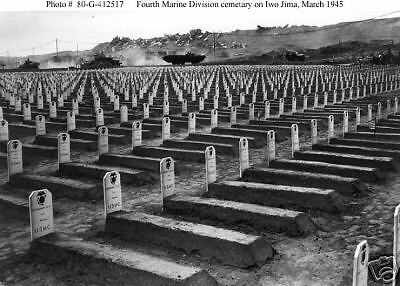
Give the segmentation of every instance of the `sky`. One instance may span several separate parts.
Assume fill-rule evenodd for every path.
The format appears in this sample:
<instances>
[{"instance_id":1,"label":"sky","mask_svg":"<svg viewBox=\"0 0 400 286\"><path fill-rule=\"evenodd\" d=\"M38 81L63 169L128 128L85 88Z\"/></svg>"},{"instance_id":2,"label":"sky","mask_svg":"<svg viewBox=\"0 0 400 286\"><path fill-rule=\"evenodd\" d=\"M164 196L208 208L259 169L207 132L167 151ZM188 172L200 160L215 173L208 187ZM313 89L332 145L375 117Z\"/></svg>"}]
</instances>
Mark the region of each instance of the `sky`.
<instances>
[{"instance_id":1,"label":"sky","mask_svg":"<svg viewBox=\"0 0 400 286\"><path fill-rule=\"evenodd\" d=\"M254 8L183 8L137 8L137 0L124 0L123 8L76 8L78 0L73 0L73 8L46 7L47 0L1 0L0 13L0 56L6 56L8 50L9 56L21 56L34 53L41 54L55 51L55 39L58 39L58 50L75 50L78 42L78 50L90 49L97 43L110 41L115 35L133 38L147 38L166 34L185 33L192 29L197 28L213 32L227 32L239 29L254 29L258 26L311 25L319 26L348 21L364 20L400 10L399 0L343 0L343 8ZM221 3L230 2L240 3L247 2L259 2L265 5L265 0L195 0L199 2L217 2ZM400 17L400 13L395 13L384 17ZM187 2L190 0L174 0L170 2ZM142 0L151 4L154 0ZM300 4L302 0L293 0ZM276 0L280 6L281 0ZM156 0L159 4L163 0Z\"/></svg>"}]
</instances>

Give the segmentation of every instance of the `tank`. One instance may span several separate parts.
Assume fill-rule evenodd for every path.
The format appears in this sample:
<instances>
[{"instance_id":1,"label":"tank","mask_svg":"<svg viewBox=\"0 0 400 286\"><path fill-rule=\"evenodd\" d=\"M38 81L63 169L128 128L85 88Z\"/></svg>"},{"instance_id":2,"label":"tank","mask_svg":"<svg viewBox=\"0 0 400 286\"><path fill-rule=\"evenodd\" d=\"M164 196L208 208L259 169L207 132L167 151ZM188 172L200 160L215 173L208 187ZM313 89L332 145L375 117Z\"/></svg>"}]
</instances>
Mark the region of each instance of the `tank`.
<instances>
[{"instance_id":1,"label":"tank","mask_svg":"<svg viewBox=\"0 0 400 286\"><path fill-rule=\"evenodd\" d=\"M110 57L105 56L103 53L98 53L100 54L96 54L93 56L93 60L85 62L81 64L81 69L90 69L109 68L116 68L121 66L121 62Z\"/></svg>"},{"instance_id":2,"label":"tank","mask_svg":"<svg viewBox=\"0 0 400 286\"><path fill-rule=\"evenodd\" d=\"M183 65L186 63L198 64L204 60L206 56L204 55L196 55L190 52L189 52L184 55L167 55L162 57L163 60L174 65Z\"/></svg>"},{"instance_id":3,"label":"tank","mask_svg":"<svg viewBox=\"0 0 400 286\"><path fill-rule=\"evenodd\" d=\"M19 69L28 70L35 70L39 69L39 65L41 65L37 62L34 62L32 61L28 58L25 62L18 67Z\"/></svg>"},{"instance_id":4,"label":"tank","mask_svg":"<svg viewBox=\"0 0 400 286\"><path fill-rule=\"evenodd\" d=\"M289 61L305 61L306 58L304 54L301 54L295 51L287 51L285 55L286 59Z\"/></svg>"}]
</instances>

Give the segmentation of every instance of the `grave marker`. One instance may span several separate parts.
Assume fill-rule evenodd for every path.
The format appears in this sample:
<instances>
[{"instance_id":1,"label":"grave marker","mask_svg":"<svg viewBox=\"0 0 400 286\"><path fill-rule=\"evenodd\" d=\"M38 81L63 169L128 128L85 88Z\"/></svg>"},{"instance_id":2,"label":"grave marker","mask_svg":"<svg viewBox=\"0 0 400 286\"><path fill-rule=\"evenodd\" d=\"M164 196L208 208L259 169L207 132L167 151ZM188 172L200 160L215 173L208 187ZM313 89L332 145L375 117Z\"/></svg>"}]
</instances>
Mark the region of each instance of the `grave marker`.
<instances>
[{"instance_id":1,"label":"grave marker","mask_svg":"<svg viewBox=\"0 0 400 286\"><path fill-rule=\"evenodd\" d=\"M292 113L295 113L296 112L297 100L295 96L293 96L292 99Z\"/></svg>"},{"instance_id":2,"label":"grave marker","mask_svg":"<svg viewBox=\"0 0 400 286\"><path fill-rule=\"evenodd\" d=\"M142 144L142 123L139 121L134 121L132 124L132 149L135 147L141 146Z\"/></svg>"},{"instance_id":3,"label":"grave marker","mask_svg":"<svg viewBox=\"0 0 400 286\"><path fill-rule=\"evenodd\" d=\"M37 107L40 111L41 110L44 108L43 103L43 96L39 95L38 94L37 101Z\"/></svg>"},{"instance_id":4,"label":"grave marker","mask_svg":"<svg viewBox=\"0 0 400 286\"><path fill-rule=\"evenodd\" d=\"M204 98L203 97L199 97L199 111L205 110L204 109Z\"/></svg>"},{"instance_id":5,"label":"grave marker","mask_svg":"<svg viewBox=\"0 0 400 286\"><path fill-rule=\"evenodd\" d=\"M36 132L36 136L46 135L46 128L45 121L45 117L41 115L37 115L35 118Z\"/></svg>"},{"instance_id":6,"label":"grave marker","mask_svg":"<svg viewBox=\"0 0 400 286\"><path fill-rule=\"evenodd\" d=\"M167 158L163 158L160 162L160 186L161 191L162 201L167 197L175 194L175 183L174 164L174 160L170 157L165 157Z\"/></svg>"},{"instance_id":7,"label":"grave marker","mask_svg":"<svg viewBox=\"0 0 400 286\"><path fill-rule=\"evenodd\" d=\"M230 126L234 125L235 123L236 125L237 111L236 106L232 106L234 107L231 107L230 112Z\"/></svg>"},{"instance_id":8,"label":"grave marker","mask_svg":"<svg viewBox=\"0 0 400 286\"><path fill-rule=\"evenodd\" d=\"M22 147L22 143L18 140L12 140L7 143L7 157L8 177L8 181L10 181L10 177L13 175L18 174L23 172L23 168Z\"/></svg>"},{"instance_id":9,"label":"grave marker","mask_svg":"<svg viewBox=\"0 0 400 286\"><path fill-rule=\"evenodd\" d=\"M187 101L188 100L184 99L182 101L182 113L187 113Z\"/></svg>"},{"instance_id":10,"label":"grave marker","mask_svg":"<svg viewBox=\"0 0 400 286\"><path fill-rule=\"evenodd\" d=\"M34 191L29 195L29 205L30 223L31 241L44 236L51 233L55 232L54 228L53 209L52 196L51 192L46 189Z\"/></svg>"},{"instance_id":11,"label":"grave marker","mask_svg":"<svg viewBox=\"0 0 400 286\"><path fill-rule=\"evenodd\" d=\"M212 146L208 146L205 151L205 155L206 173L206 192L208 192L208 185L215 182L216 180L216 155L215 148Z\"/></svg>"},{"instance_id":12,"label":"grave marker","mask_svg":"<svg viewBox=\"0 0 400 286\"><path fill-rule=\"evenodd\" d=\"M57 107L56 102L52 101L50 102L49 111L49 116L52 120L53 119L57 118Z\"/></svg>"},{"instance_id":13,"label":"grave marker","mask_svg":"<svg viewBox=\"0 0 400 286\"><path fill-rule=\"evenodd\" d=\"M303 110L306 110L308 107L308 97L309 96L305 95L303 97Z\"/></svg>"},{"instance_id":14,"label":"grave marker","mask_svg":"<svg viewBox=\"0 0 400 286\"><path fill-rule=\"evenodd\" d=\"M72 102L72 110L74 114L79 115L79 103L77 99L73 99Z\"/></svg>"},{"instance_id":15,"label":"grave marker","mask_svg":"<svg viewBox=\"0 0 400 286\"><path fill-rule=\"evenodd\" d=\"M369 253L369 249L368 244L366 240L363 240L357 247L354 255L353 264L353 286L365 286L367 285L368 277L368 267Z\"/></svg>"},{"instance_id":16,"label":"grave marker","mask_svg":"<svg viewBox=\"0 0 400 286\"><path fill-rule=\"evenodd\" d=\"M30 121L32 119L31 112L31 108L29 103L24 103L23 106L23 120L26 121Z\"/></svg>"},{"instance_id":17,"label":"grave marker","mask_svg":"<svg viewBox=\"0 0 400 286\"><path fill-rule=\"evenodd\" d=\"M343 113L343 122L342 131L344 137L345 133L348 133L349 131L349 115L347 110L346 109Z\"/></svg>"},{"instance_id":18,"label":"grave marker","mask_svg":"<svg viewBox=\"0 0 400 286\"><path fill-rule=\"evenodd\" d=\"M150 113L149 108L149 104L147 103L143 103L143 119L148 119L149 117L149 111Z\"/></svg>"},{"instance_id":19,"label":"grave marker","mask_svg":"<svg viewBox=\"0 0 400 286\"><path fill-rule=\"evenodd\" d=\"M250 167L249 160L249 154L248 141L246 137L242 137L239 141L239 157L240 173L240 177L242 177L243 172Z\"/></svg>"},{"instance_id":20,"label":"grave marker","mask_svg":"<svg viewBox=\"0 0 400 286\"><path fill-rule=\"evenodd\" d=\"M255 110L254 103L250 103L249 106L249 120L254 120L254 112Z\"/></svg>"},{"instance_id":21,"label":"grave marker","mask_svg":"<svg viewBox=\"0 0 400 286\"><path fill-rule=\"evenodd\" d=\"M102 108L98 108L96 112L96 127L101 126L105 125L104 124L104 115L103 110Z\"/></svg>"},{"instance_id":22,"label":"grave marker","mask_svg":"<svg viewBox=\"0 0 400 286\"><path fill-rule=\"evenodd\" d=\"M17 96L15 102L15 112L21 112L21 97L19 96Z\"/></svg>"},{"instance_id":23,"label":"grave marker","mask_svg":"<svg viewBox=\"0 0 400 286\"><path fill-rule=\"evenodd\" d=\"M291 127L291 145L292 159L294 156L295 152L299 151L300 149L299 138L298 125L296 124L292 124Z\"/></svg>"},{"instance_id":24,"label":"grave marker","mask_svg":"<svg viewBox=\"0 0 400 286\"><path fill-rule=\"evenodd\" d=\"M216 109L212 109L211 112L211 123L210 121L211 129L212 129L218 126L218 110Z\"/></svg>"},{"instance_id":25,"label":"grave marker","mask_svg":"<svg viewBox=\"0 0 400 286\"><path fill-rule=\"evenodd\" d=\"M111 171L106 173L103 178L104 205L105 216L107 217L108 214L122 210L122 202L121 181L119 172L115 171Z\"/></svg>"},{"instance_id":26,"label":"grave marker","mask_svg":"<svg viewBox=\"0 0 400 286\"><path fill-rule=\"evenodd\" d=\"M270 118L270 103L267 99L264 103L264 119L266 119Z\"/></svg>"},{"instance_id":27,"label":"grave marker","mask_svg":"<svg viewBox=\"0 0 400 286\"><path fill-rule=\"evenodd\" d=\"M311 119L310 123L311 127L311 141L312 145L317 144L318 142L318 135L317 122L319 122L315 119Z\"/></svg>"},{"instance_id":28,"label":"grave marker","mask_svg":"<svg viewBox=\"0 0 400 286\"><path fill-rule=\"evenodd\" d=\"M218 99L219 99L218 95L215 95L213 99L213 107L214 109L218 109Z\"/></svg>"},{"instance_id":29,"label":"grave marker","mask_svg":"<svg viewBox=\"0 0 400 286\"><path fill-rule=\"evenodd\" d=\"M67 132L68 132L72 131L76 129L76 125L75 114L72 110L72 112L67 112Z\"/></svg>"},{"instance_id":30,"label":"grave marker","mask_svg":"<svg viewBox=\"0 0 400 286\"><path fill-rule=\"evenodd\" d=\"M164 117L162 120L162 141L164 141L170 139L170 118L168 117Z\"/></svg>"},{"instance_id":31,"label":"grave marker","mask_svg":"<svg viewBox=\"0 0 400 286\"><path fill-rule=\"evenodd\" d=\"M328 144L330 141L330 139L334 137L334 117L333 115L329 115L328 118L328 135L327 133L328 139Z\"/></svg>"},{"instance_id":32,"label":"grave marker","mask_svg":"<svg viewBox=\"0 0 400 286\"><path fill-rule=\"evenodd\" d=\"M98 128L98 154L99 158L100 156L109 152L109 142L108 133L108 129L106 126L102 126Z\"/></svg>"},{"instance_id":33,"label":"grave marker","mask_svg":"<svg viewBox=\"0 0 400 286\"><path fill-rule=\"evenodd\" d=\"M169 114L169 102L168 100L164 100L163 103L163 116L168 116Z\"/></svg>"},{"instance_id":34,"label":"grave marker","mask_svg":"<svg viewBox=\"0 0 400 286\"><path fill-rule=\"evenodd\" d=\"M192 112L188 114L188 134L192 134L196 132L196 114L193 112Z\"/></svg>"},{"instance_id":35,"label":"grave marker","mask_svg":"<svg viewBox=\"0 0 400 286\"><path fill-rule=\"evenodd\" d=\"M284 112L284 98L280 98L279 100L279 104L278 115L282 115Z\"/></svg>"},{"instance_id":36,"label":"grave marker","mask_svg":"<svg viewBox=\"0 0 400 286\"><path fill-rule=\"evenodd\" d=\"M121 123L129 122L128 121L128 107L126 105L122 105L120 109L120 119Z\"/></svg>"},{"instance_id":37,"label":"grave marker","mask_svg":"<svg viewBox=\"0 0 400 286\"><path fill-rule=\"evenodd\" d=\"M138 95L134 94L132 96L132 108L137 108L138 104L137 106L138 103L137 100L137 96Z\"/></svg>"},{"instance_id":38,"label":"grave marker","mask_svg":"<svg viewBox=\"0 0 400 286\"><path fill-rule=\"evenodd\" d=\"M360 107L356 107L356 126L360 125L361 123L361 111Z\"/></svg>"},{"instance_id":39,"label":"grave marker","mask_svg":"<svg viewBox=\"0 0 400 286\"><path fill-rule=\"evenodd\" d=\"M114 109L112 110L116 111L119 111L120 109L119 96L117 95L115 95L114 100Z\"/></svg>"},{"instance_id":40,"label":"grave marker","mask_svg":"<svg viewBox=\"0 0 400 286\"><path fill-rule=\"evenodd\" d=\"M267 144L266 156L267 166L269 166L270 162L274 161L276 159L276 155L275 136L275 131L273 130L269 130L268 132L267 130L267 135L266 146Z\"/></svg>"},{"instance_id":41,"label":"grave marker","mask_svg":"<svg viewBox=\"0 0 400 286\"><path fill-rule=\"evenodd\" d=\"M8 122L6 120L2 119L0 122L0 142L4 141L7 142L9 141L9 135Z\"/></svg>"},{"instance_id":42,"label":"grave marker","mask_svg":"<svg viewBox=\"0 0 400 286\"><path fill-rule=\"evenodd\" d=\"M227 108L231 108L232 106L232 96L230 93L227 97Z\"/></svg>"},{"instance_id":43,"label":"grave marker","mask_svg":"<svg viewBox=\"0 0 400 286\"><path fill-rule=\"evenodd\" d=\"M71 162L70 151L70 135L67 133L61 133L57 135L58 141L58 163L59 165L65 163Z\"/></svg>"}]
</instances>

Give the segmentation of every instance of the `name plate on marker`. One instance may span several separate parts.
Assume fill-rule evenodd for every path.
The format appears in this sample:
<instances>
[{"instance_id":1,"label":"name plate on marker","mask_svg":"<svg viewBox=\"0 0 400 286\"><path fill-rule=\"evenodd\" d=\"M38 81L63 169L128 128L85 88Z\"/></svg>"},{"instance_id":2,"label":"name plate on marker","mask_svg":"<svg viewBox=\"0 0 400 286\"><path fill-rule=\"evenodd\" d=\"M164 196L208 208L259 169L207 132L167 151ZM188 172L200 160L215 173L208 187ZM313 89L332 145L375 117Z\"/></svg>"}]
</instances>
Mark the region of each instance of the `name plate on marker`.
<instances>
[{"instance_id":1,"label":"name plate on marker","mask_svg":"<svg viewBox=\"0 0 400 286\"><path fill-rule=\"evenodd\" d=\"M120 176L119 172L115 171L111 171L106 173L103 178L104 205L105 213L106 216L111 213L123 210L122 209L122 200L121 183Z\"/></svg>"},{"instance_id":2,"label":"name plate on marker","mask_svg":"<svg viewBox=\"0 0 400 286\"><path fill-rule=\"evenodd\" d=\"M174 194L175 194L175 183L174 164L174 160L170 157L166 157L168 158L163 158L160 163L160 173L161 191L162 199L163 199Z\"/></svg>"},{"instance_id":3,"label":"name plate on marker","mask_svg":"<svg viewBox=\"0 0 400 286\"><path fill-rule=\"evenodd\" d=\"M100 156L109 152L109 146L108 133L108 129L106 126L102 126L98 128L98 156Z\"/></svg>"},{"instance_id":4,"label":"name plate on marker","mask_svg":"<svg viewBox=\"0 0 400 286\"><path fill-rule=\"evenodd\" d=\"M100 126L104 125L104 115L103 110L102 108L98 108L96 112L96 126Z\"/></svg>"},{"instance_id":5,"label":"name plate on marker","mask_svg":"<svg viewBox=\"0 0 400 286\"><path fill-rule=\"evenodd\" d=\"M206 188L208 192L208 185L216 181L216 155L215 148L212 146L208 146L205 151L206 174Z\"/></svg>"},{"instance_id":6,"label":"name plate on marker","mask_svg":"<svg viewBox=\"0 0 400 286\"><path fill-rule=\"evenodd\" d=\"M8 175L8 179L9 181L11 176L23 172L23 168L22 149L22 143L18 140L12 140L7 143L7 157Z\"/></svg>"},{"instance_id":7,"label":"name plate on marker","mask_svg":"<svg viewBox=\"0 0 400 286\"><path fill-rule=\"evenodd\" d=\"M8 142L9 140L9 139L8 122L6 120L2 119L0 122L0 141L4 141Z\"/></svg>"},{"instance_id":8,"label":"name plate on marker","mask_svg":"<svg viewBox=\"0 0 400 286\"><path fill-rule=\"evenodd\" d=\"M71 161L70 156L70 135L67 133L61 133L57 135L58 139L58 164L67 163Z\"/></svg>"},{"instance_id":9,"label":"name plate on marker","mask_svg":"<svg viewBox=\"0 0 400 286\"><path fill-rule=\"evenodd\" d=\"M141 146L142 144L142 123L139 121L134 121L132 124L132 148L134 147Z\"/></svg>"},{"instance_id":10,"label":"name plate on marker","mask_svg":"<svg viewBox=\"0 0 400 286\"><path fill-rule=\"evenodd\" d=\"M53 206L52 200L52 196L51 192L46 189L34 191L29 196L30 227L31 233L31 241L46 235L54 232Z\"/></svg>"},{"instance_id":11,"label":"name plate on marker","mask_svg":"<svg viewBox=\"0 0 400 286\"><path fill-rule=\"evenodd\" d=\"M247 169L248 169L250 165L249 162L249 153L248 142L247 138L243 137L239 139L239 154L240 172L240 177L242 177L243 172Z\"/></svg>"},{"instance_id":12,"label":"name plate on marker","mask_svg":"<svg viewBox=\"0 0 400 286\"><path fill-rule=\"evenodd\" d=\"M35 118L36 130L36 136L46 135L46 128L45 121L45 117L41 115L37 115Z\"/></svg>"}]
</instances>

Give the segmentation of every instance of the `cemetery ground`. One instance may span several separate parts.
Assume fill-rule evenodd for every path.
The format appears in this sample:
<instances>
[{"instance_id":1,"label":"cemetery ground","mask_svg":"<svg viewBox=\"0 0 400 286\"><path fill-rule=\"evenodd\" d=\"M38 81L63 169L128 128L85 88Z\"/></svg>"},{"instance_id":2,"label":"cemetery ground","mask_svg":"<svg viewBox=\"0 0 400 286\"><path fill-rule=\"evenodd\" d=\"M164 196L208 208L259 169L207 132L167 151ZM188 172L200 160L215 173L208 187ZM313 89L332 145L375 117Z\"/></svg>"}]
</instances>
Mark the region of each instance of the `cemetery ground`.
<instances>
[{"instance_id":1,"label":"cemetery ground","mask_svg":"<svg viewBox=\"0 0 400 286\"><path fill-rule=\"evenodd\" d=\"M367 239L370 247L370 257L385 255L391 255L393 235L393 210L400 202L400 178L397 173L392 173L382 182L373 184L367 183L368 191L365 196L345 198L349 201L342 215L332 215L322 212L313 211L308 213L318 228L315 232L302 237L290 237L280 233L255 232L251 227L244 225L236 225L234 229L247 233L262 234L272 241L276 253L273 258L263 265L243 269L195 255L160 247L129 243L129 247L184 264L197 266L207 271L222 285L344 285L351 285L352 281L353 257L356 246L362 239ZM28 252L30 244L29 222L0 216L0 285L114 285L107 277L107 269L101 270L104 274L101 278L91 273L89 265L85 268L74 266L68 259L59 265L48 265L34 262ZM87 238L101 241L104 235L103 231L105 223L103 201L85 202L60 198L54 199L55 221L56 231L71 233ZM146 186L135 187L122 183L123 209L160 213L160 187L158 180ZM205 173L204 164L178 161L176 166L179 171L176 175L176 188L178 192L191 195L199 194L205 190ZM218 180L235 178L239 176L239 167L238 158L217 153L217 172ZM45 174L57 171L57 160L41 159L39 164L32 162L23 168L31 173ZM265 165L265 148L250 150L250 165ZM289 158L291 150L290 139L277 143L277 158ZM96 157L96 152L72 152L73 161L86 162ZM1 187L2 191L7 191L7 169L1 168L0 173ZM310 148L310 138L307 134L300 137L302 151ZM146 140L146 144L159 145L162 139ZM186 130L175 134L174 137L185 138ZM319 138L326 138L326 134L320 130ZM341 126L338 125L336 134L340 134ZM22 142L29 141L33 138L26 137ZM379 285L370 280L368 285Z\"/></svg>"}]
</instances>

